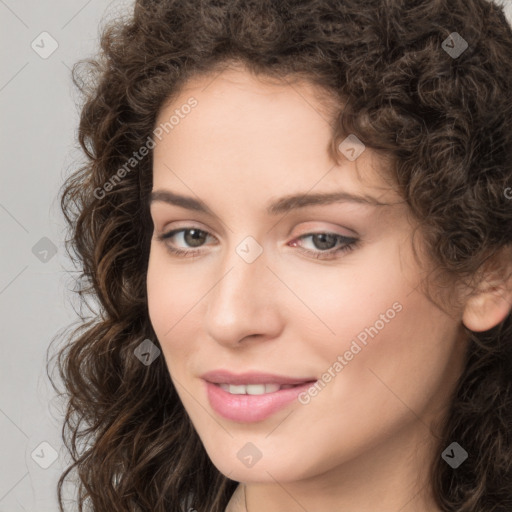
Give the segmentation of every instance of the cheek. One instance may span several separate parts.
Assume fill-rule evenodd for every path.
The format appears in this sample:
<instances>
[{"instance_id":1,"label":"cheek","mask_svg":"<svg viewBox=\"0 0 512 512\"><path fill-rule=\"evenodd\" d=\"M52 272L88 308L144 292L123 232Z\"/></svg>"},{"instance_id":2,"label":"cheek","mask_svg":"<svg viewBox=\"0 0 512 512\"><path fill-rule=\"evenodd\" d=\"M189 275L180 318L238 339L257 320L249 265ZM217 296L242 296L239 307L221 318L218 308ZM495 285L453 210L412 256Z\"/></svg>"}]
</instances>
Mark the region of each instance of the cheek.
<instances>
[{"instance_id":1,"label":"cheek","mask_svg":"<svg viewBox=\"0 0 512 512\"><path fill-rule=\"evenodd\" d=\"M409 397L418 404L423 399L419 394L431 391L444 379L449 366L454 342L457 336L457 322L441 311L419 291L422 273L411 261L403 262L395 245L365 251L359 259L348 259L340 265L338 274L331 268L325 267L295 282L294 290L316 315L317 319L311 314L297 316L295 330L309 334L309 346L315 357L323 361L323 367L317 369L328 379L324 372L336 375L334 386L328 385L342 402L351 401L360 408L357 399L382 396L386 393L386 385L404 397ZM376 404L373 398L367 404Z\"/></svg>"},{"instance_id":2,"label":"cheek","mask_svg":"<svg viewBox=\"0 0 512 512\"><path fill-rule=\"evenodd\" d=\"M397 250L393 245L376 244L375 248L369 247L341 259L337 266L309 265L302 270L289 267L280 269L280 273L309 311L300 304L303 312L295 316L291 323L299 323L304 328L315 331L320 334L312 344L320 349L325 348L330 354L334 350L344 350L349 348L351 339L376 322L381 326L382 322L380 315L385 314L395 322L399 322L397 309L402 309L397 302L403 302L405 296L413 290L409 279L402 274Z\"/></svg>"},{"instance_id":3,"label":"cheek","mask_svg":"<svg viewBox=\"0 0 512 512\"><path fill-rule=\"evenodd\" d=\"M166 361L170 351L179 355L186 352L191 345L188 338L184 334L186 328L191 326L186 320L193 315L193 310L202 295L199 285L186 274L185 268L171 268L161 250L151 251L148 264L147 281L148 312L153 328L162 347Z\"/></svg>"},{"instance_id":4,"label":"cheek","mask_svg":"<svg viewBox=\"0 0 512 512\"><path fill-rule=\"evenodd\" d=\"M410 410L420 413L427 408L429 401L438 393L440 386L448 385L452 375L456 375L453 356L455 342L457 335L457 324L428 301L421 293L404 288L399 292L395 290L390 294L375 292L373 299L365 303L356 304L346 300L346 311L334 326L337 342L328 346L322 345L323 357L328 363L325 372L337 362L335 382L331 388L332 402L342 404L345 411L360 417L375 418L380 417L382 421L395 421L396 417Z\"/></svg>"},{"instance_id":5,"label":"cheek","mask_svg":"<svg viewBox=\"0 0 512 512\"><path fill-rule=\"evenodd\" d=\"M170 283L168 274L162 260L152 246L149 259L146 284L147 288L148 312L153 328L162 342L161 336L165 329L171 328L172 324L172 317L174 313L176 304L171 302L172 295L169 293L170 287L175 285Z\"/></svg>"}]
</instances>

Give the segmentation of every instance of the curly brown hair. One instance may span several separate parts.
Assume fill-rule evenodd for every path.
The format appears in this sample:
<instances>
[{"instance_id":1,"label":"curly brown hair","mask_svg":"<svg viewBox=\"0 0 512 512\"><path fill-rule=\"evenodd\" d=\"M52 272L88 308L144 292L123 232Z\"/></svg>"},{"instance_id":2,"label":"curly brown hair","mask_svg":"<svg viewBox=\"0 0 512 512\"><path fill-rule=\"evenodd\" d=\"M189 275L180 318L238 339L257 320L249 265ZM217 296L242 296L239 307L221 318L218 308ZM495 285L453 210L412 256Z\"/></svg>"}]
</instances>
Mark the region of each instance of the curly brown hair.
<instances>
[{"instance_id":1,"label":"curly brown hair","mask_svg":"<svg viewBox=\"0 0 512 512\"><path fill-rule=\"evenodd\" d=\"M133 511L169 512L187 510L186 497L193 497L198 512L223 512L238 483L222 475L212 464L181 403L162 357L147 367L134 358L134 349L145 339L157 340L147 310L146 271L153 228L147 200L152 186L152 151L112 186L104 186L151 137L159 111L191 77L221 71L229 62L240 62L253 73L280 79L298 77L325 88L334 97L332 151L336 157L338 143L348 132L390 158L390 176L419 222L436 270L455 281L473 278L495 252L512 245L512 204L505 191L512 183L512 31L501 6L489 0L136 0L132 16L109 23L101 34L101 50L96 58L76 63L72 78L84 96L79 127L79 141L87 161L64 182L60 204L72 235L66 241L69 255L81 268L76 290L83 303L95 298L99 311L75 328L57 355L57 365L65 390L67 406L62 434L73 461L57 484L60 510L64 511L63 484L73 471L77 471L79 511L88 506L96 512ZM466 330L469 342L464 371L452 398L430 474L436 503L445 512L503 512L512 510L512 324L510 313L504 321L486 333ZM454 472L441 458L441 451L456 439L472 457ZM443 42L457 31L469 45L457 58L443 50Z\"/></svg>"}]
</instances>

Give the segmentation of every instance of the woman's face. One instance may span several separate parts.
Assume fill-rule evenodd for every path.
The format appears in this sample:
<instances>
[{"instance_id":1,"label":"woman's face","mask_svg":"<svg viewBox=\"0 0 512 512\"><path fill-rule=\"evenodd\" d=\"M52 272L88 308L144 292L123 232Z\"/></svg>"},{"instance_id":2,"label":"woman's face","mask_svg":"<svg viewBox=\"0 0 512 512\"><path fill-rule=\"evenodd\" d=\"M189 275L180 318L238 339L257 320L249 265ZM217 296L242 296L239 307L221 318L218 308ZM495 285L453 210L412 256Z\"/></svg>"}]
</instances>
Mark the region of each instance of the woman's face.
<instances>
[{"instance_id":1,"label":"woman's face","mask_svg":"<svg viewBox=\"0 0 512 512\"><path fill-rule=\"evenodd\" d=\"M292 482L364 466L367 478L384 461L414 459L418 445L428 445L430 421L441 414L460 371L464 343L459 315L447 316L420 292L428 271L414 259L411 238L414 227L403 200L382 177L383 163L374 151L346 142L338 165L327 154L331 131L313 86L263 83L243 70L229 70L216 77L197 78L160 112L157 126L176 116L154 148L152 219L154 223L147 280L149 314L171 376L185 408L215 466L234 481ZM247 372L288 377L298 382L319 381L293 390L236 386L225 390L202 379L205 373L223 369L236 377ZM244 376L248 384L272 383L279 378ZM418 452L418 464L426 466L424 452ZM162 241L156 237L177 231ZM186 256L171 251L192 251Z\"/></svg>"}]
</instances>

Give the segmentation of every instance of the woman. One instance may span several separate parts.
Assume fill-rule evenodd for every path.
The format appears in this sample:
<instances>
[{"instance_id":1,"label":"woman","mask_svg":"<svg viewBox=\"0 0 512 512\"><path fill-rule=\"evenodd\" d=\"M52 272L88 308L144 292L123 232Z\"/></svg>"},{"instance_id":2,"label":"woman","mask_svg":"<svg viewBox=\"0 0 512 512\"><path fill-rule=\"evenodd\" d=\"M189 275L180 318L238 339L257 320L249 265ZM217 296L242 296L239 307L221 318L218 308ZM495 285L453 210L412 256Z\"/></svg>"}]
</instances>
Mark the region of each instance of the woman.
<instances>
[{"instance_id":1,"label":"woman","mask_svg":"<svg viewBox=\"0 0 512 512\"><path fill-rule=\"evenodd\" d=\"M77 471L80 504L98 511L265 511L494 512L512 509L512 252L512 209L508 190L512 181L512 32L501 7L487 0L346 0L230 2L211 0L136 1L133 17L112 23L102 35L102 55L75 78L85 95L78 137L88 160L65 184L61 203L71 229L70 245L83 271L79 292L99 300L100 314L77 329L59 355L58 364L69 398L64 432L74 461L59 481L59 494L70 471Z\"/></svg>"}]
</instances>

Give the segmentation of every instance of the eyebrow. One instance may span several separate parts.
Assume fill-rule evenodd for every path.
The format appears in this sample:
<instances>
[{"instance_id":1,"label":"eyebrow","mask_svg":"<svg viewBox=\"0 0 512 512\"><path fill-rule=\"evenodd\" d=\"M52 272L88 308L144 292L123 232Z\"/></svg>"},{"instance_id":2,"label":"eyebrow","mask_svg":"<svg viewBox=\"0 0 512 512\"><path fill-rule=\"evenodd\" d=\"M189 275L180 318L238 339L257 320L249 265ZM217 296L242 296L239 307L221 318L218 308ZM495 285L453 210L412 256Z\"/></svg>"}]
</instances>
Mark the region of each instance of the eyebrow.
<instances>
[{"instance_id":1,"label":"eyebrow","mask_svg":"<svg viewBox=\"0 0 512 512\"><path fill-rule=\"evenodd\" d=\"M302 193L285 196L268 204L266 210L269 215L279 215L297 209L317 205L326 205L341 202L351 202L375 206L384 206L388 204L380 202L375 198L367 195L357 195L341 191L330 193L318 193L314 194L306 193ZM185 196L177 194L168 190L160 190L151 192L149 200L150 205L154 202L164 202L169 204L212 215L214 214L207 205L202 201L189 196Z\"/></svg>"}]
</instances>

